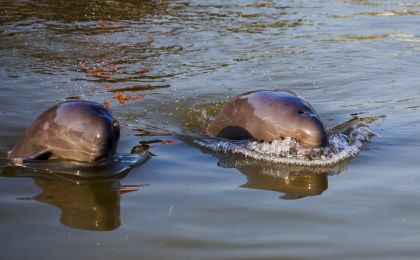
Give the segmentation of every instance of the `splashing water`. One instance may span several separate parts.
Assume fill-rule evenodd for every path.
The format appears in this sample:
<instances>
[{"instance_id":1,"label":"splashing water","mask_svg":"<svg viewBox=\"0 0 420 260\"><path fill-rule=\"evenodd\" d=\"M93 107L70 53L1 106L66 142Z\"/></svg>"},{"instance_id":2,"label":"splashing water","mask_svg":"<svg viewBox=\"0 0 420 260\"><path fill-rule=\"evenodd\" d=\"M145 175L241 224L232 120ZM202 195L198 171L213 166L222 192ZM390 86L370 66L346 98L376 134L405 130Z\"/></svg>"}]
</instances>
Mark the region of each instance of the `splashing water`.
<instances>
[{"instance_id":1,"label":"splashing water","mask_svg":"<svg viewBox=\"0 0 420 260\"><path fill-rule=\"evenodd\" d=\"M282 164L306 166L328 166L337 164L340 162L353 158L362 150L364 146L374 134L370 131L366 125L360 125L349 129L344 133L338 132L330 134L327 147L318 148L308 148L290 138L286 138L283 140L276 140L270 143L264 142L245 140L237 141L206 137L197 137L192 141L197 145L214 152L235 155L241 155L250 158L270 162Z\"/></svg>"}]
</instances>

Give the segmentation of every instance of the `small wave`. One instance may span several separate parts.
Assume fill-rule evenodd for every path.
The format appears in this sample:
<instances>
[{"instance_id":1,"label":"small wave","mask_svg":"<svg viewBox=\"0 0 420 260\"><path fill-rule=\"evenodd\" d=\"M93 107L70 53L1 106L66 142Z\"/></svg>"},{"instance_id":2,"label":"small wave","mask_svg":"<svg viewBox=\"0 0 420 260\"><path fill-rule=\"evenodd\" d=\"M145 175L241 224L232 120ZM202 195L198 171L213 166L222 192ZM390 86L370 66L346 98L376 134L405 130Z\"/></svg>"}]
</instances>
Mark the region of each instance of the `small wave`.
<instances>
[{"instance_id":1,"label":"small wave","mask_svg":"<svg viewBox=\"0 0 420 260\"><path fill-rule=\"evenodd\" d=\"M283 140L277 140L270 143L264 142L245 140L237 141L206 137L199 137L192 140L195 144L201 147L215 152L234 155L239 155L258 160L282 164L306 166L328 166L335 165L341 162L355 157L374 134L370 131L366 125L361 125L350 129L343 133L332 133L329 137L327 147L312 149L305 147L289 137Z\"/></svg>"},{"instance_id":2,"label":"small wave","mask_svg":"<svg viewBox=\"0 0 420 260\"><path fill-rule=\"evenodd\" d=\"M111 160L107 159L104 159L94 163L90 163L75 161L58 159L52 160L36 160L16 158L1 158L0 163L4 166L20 167L31 170L31 176L26 177L36 177L39 172L49 174L60 175L64 177L87 178L102 178L115 177L126 173L133 168L142 164L149 160L151 156L147 151L141 154L116 154Z\"/></svg>"}]
</instances>

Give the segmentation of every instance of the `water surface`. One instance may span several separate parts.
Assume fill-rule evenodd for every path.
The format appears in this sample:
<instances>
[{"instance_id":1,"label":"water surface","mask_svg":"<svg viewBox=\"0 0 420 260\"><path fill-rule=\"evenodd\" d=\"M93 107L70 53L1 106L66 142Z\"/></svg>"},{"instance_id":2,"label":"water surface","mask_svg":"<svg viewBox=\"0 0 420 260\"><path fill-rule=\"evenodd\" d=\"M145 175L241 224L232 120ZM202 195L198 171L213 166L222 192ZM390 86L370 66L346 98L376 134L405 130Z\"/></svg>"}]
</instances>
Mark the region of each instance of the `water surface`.
<instances>
[{"instance_id":1,"label":"water surface","mask_svg":"<svg viewBox=\"0 0 420 260\"><path fill-rule=\"evenodd\" d=\"M96 101L110 107L123 128L119 153L129 153L133 147L147 149L156 156L143 165L133 169L123 177L98 182L59 180L43 175L32 177L34 172L18 168L3 167L0 181L1 259L26 259L30 258L61 259L95 258L100 259L131 258L179 259L418 259L420 252L419 155L420 61L419 3L414 1L345 0L323 1L152 1L63 1L0 1L0 149L9 149L37 115L56 102L77 99ZM306 97L330 127L356 116L378 119L369 124L369 129L378 134L354 159L327 171L301 168L297 169L275 164L247 161L236 164L227 158L204 150L180 137L202 130L202 106L216 110L229 98L247 91L263 89L291 89Z\"/></svg>"}]
</instances>

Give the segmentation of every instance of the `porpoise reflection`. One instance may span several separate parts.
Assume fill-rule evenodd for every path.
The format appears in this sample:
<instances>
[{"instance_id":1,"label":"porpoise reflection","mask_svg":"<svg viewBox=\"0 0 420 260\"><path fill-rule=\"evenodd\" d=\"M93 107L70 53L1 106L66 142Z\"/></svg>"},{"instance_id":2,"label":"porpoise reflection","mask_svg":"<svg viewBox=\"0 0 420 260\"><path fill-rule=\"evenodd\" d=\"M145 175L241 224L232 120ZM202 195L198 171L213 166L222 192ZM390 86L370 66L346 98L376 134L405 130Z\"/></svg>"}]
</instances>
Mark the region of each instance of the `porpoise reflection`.
<instances>
[{"instance_id":1,"label":"porpoise reflection","mask_svg":"<svg viewBox=\"0 0 420 260\"><path fill-rule=\"evenodd\" d=\"M94 162L100 159L108 157L112 157L115 153L120 134L119 124L112 115L111 111L102 105L93 102L83 101L71 101L55 105L43 112L33 123L15 145L8 153L8 158L49 159L66 159L85 162Z\"/></svg>"},{"instance_id":2,"label":"porpoise reflection","mask_svg":"<svg viewBox=\"0 0 420 260\"><path fill-rule=\"evenodd\" d=\"M121 225L120 214L120 196L119 192L120 185L119 181L115 180L91 181L83 183L77 185L73 183L57 179L38 178L34 178L35 184L43 191L30 199L55 206L61 210L60 221L63 225L74 228L86 230L95 230L102 231L113 230L117 228Z\"/></svg>"},{"instance_id":3,"label":"porpoise reflection","mask_svg":"<svg viewBox=\"0 0 420 260\"><path fill-rule=\"evenodd\" d=\"M268 190L284 193L285 194L279 198L284 199L298 199L310 196L316 196L322 194L328 187L328 174L324 173L312 173L309 171L303 171L296 173L287 172L287 170L273 169L269 169L270 174L267 174L267 168L256 166L244 166L236 168L247 177L247 183L240 186L241 187L246 188Z\"/></svg>"},{"instance_id":4,"label":"porpoise reflection","mask_svg":"<svg viewBox=\"0 0 420 260\"><path fill-rule=\"evenodd\" d=\"M270 141L283 139L287 137L293 138L301 143L311 147L324 147L327 143L327 135L324 124L319 116L313 108L304 100L291 92L285 91L253 91L238 96L230 100L207 129L208 134L212 136L227 139L235 139L235 140L252 138L258 140L270 142Z\"/></svg>"},{"instance_id":5,"label":"porpoise reflection","mask_svg":"<svg viewBox=\"0 0 420 260\"><path fill-rule=\"evenodd\" d=\"M1 176L6 177L31 177L37 186L42 189L42 192L28 198L19 198L22 199L28 199L48 204L56 207L61 210L60 221L63 225L73 228L86 230L107 231L116 229L121 225L120 212L120 202L122 194L136 191L146 185L121 185L120 180L123 176L116 178L100 179L90 180L70 178L63 178L66 176L61 176L35 172L28 169L13 167L7 167L1 172Z\"/></svg>"},{"instance_id":6,"label":"porpoise reflection","mask_svg":"<svg viewBox=\"0 0 420 260\"><path fill-rule=\"evenodd\" d=\"M328 189L328 178L334 175L338 175L347 168L345 162L332 166L317 167L295 166L291 165L269 164L259 161L236 156L228 158L220 154L213 154L219 159L218 166L225 168L235 168L240 172L245 175L247 180L245 184L238 186L244 188L273 191L283 193L279 198L288 200L295 199L299 199L311 196L321 195L324 191Z\"/></svg>"}]
</instances>

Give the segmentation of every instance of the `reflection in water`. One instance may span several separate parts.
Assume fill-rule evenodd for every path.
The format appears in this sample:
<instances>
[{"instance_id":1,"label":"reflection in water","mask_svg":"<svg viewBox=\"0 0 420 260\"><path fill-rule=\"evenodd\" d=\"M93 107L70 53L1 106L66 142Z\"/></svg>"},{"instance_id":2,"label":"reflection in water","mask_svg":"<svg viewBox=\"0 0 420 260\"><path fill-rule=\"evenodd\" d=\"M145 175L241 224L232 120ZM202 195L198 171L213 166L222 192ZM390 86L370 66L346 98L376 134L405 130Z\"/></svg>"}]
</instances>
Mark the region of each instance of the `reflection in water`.
<instances>
[{"instance_id":1,"label":"reflection in water","mask_svg":"<svg viewBox=\"0 0 420 260\"><path fill-rule=\"evenodd\" d=\"M95 181L81 184L76 184L59 180L38 178L34 178L35 184L44 190L40 194L33 196L32 199L41 202L53 205L61 209L61 215L60 220L64 225L75 228L91 230L112 230L117 228L121 225L120 218L120 196L118 192L120 185L118 181L103 181L99 182Z\"/></svg>"},{"instance_id":2,"label":"reflection in water","mask_svg":"<svg viewBox=\"0 0 420 260\"><path fill-rule=\"evenodd\" d=\"M117 229L121 224L120 215L120 195L124 193L135 191L145 185L132 185L124 186L120 184L120 178L112 178L100 180L84 180L72 178L59 177L51 174L35 173L26 169L13 167L6 167L1 174L4 177L32 177L36 185L43 190L42 192L30 198L30 199L49 204L61 209L61 214L60 219L61 223L69 227L87 230L105 231Z\"/></svg>"},{"instance_id":3,"label":"reflection in water","mask_svg":"<svg viewBox=\"0 0 420 260\"><path fill-rule=\"evenodd\" d=\"M338 174L346 169L346 163L339 164L332 167L309 167L275 164L271 165L271 164L243 158L229 158L218 156L220 160L218 164L219 166L227 168L236 168L247 177L247 182L239 187L246 188L268 190L284 193L285 194L279 198L291 200L303 198L309 196L316 196L322 194L328 187L328 175Z\"/></svg>"},{"instance_id":4,"label":"reflection in water","mask_svg":"<svg viewBox=\"0 0 420 260\"><path fill-rule=\"evenodd\" d=\"M293 173L288 173L286 169L276 171L271 168L270 172L274 171L275 175L266 174L264 167L252 166L244 166L237 169L247 177L247 183L240 187L255 189L260 189L276 191L284 193L281 197L283 199L297 199L306 197L319 195L328 188L328 179L326 173L313 173L309 172Z\"/></svg>"}]
</instances>

